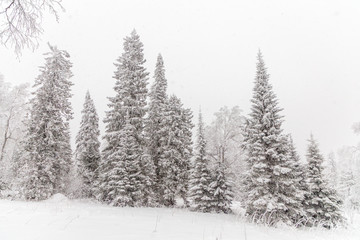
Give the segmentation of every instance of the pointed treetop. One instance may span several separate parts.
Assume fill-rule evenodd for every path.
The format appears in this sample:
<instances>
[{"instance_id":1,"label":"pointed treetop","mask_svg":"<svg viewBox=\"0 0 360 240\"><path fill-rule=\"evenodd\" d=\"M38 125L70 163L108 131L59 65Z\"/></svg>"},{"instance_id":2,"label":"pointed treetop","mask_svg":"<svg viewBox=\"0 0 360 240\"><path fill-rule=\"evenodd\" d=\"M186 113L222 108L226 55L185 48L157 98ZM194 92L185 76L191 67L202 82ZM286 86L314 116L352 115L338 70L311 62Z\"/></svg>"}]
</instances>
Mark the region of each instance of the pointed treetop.
<instances>
[{"instance_id":1,"label":"pointed treetop","mask_svg":"<svg viewBox=\"0 0 360 240\"><path fill-rule=\"evenodd\" d=\"M201 106L199 106L198 122L198 133L199 135L203 135L204 133L204 126L203 117L202 113Z\"/></svg>"},{"instance_id":2,"label":"pointed treetop","mask_svg":"<svg viewBox=\"0 0 360 240\"><path fill-rule=\"evenodd\" d=\"M147 61L144 59L143 48L143 44L140 40L140 37L134 29L129 36L124 37L123 47L125 52L122 54L121 59L122 57L124 62L124 60L128 61L132 61L136 64L140 63L141 64L145 63Z\"/></svg>"},{"instance_id":3,"label":"pointed treetop","mask_svg":"<svg viewBox=\"0 0 360 240\"><path fill-rule=\"evenodd\" d=\"M261 49L260 48L258 49L257 58L258 60L262 60L263 59L263 55Z\"/></svg>"},{"instance_id":4,"label":"pointed treetop","mask_svg":"<svg viewBox=\"0 0 360 240\"><path fill-rule=\"evenodd\" d=\"M161 54L159 53L158 57L157 58L155 73L155 78L160 78L166 82L165 75L164 62ZM160 80L161 79L154 79L156 80Z\"/></svg>"},{"instance_id":5,"label":"pointed treetop","mask_svg":"<svg viewBox=\"0 0 360 240\"><path fill-rule=\"evenodd\" d=\"M256 75L254 80L253 97L251 101L253 103L251 116L256 119L260 119L266 116L266 121L261 120L266 123L270 127L272 122L278 125L277 127L279 130L282 122L280 119L283 117L278 114L284 109L278 107L278 102L277 98L275 94L272 90L272 86L269 81L269 75L265 66L265 63L262 56L260 50L257 57L258 60L256 64ZM269 116L272 115L272 117Z\"/></svg>"},{"instance_id":6,"label":"pointed treetop","mask_svg":"<svg viewBox=\"0 0 360 240\"><path fill-rule=\"evenodd\" d=\"M161 64L162 66L163 64L163 58L161 54L162 53L159 53L157 59L157 63Z\"/></svg>"},{"instance_id":7,"label":"pointed treetop","mask_svg":"<svg viewBox=\"0 0 360 240\"><path fill-rule=\"evenodd\" d=\"M138 35L135 28L134 28L131 33L131 36L137 36Z\"/></svg>"},{"instance_id":8,"label":"pointed treetop","mask_svg":"<svg viewBox=\"0 0 360 240\"><path fill-rule=\"evenodd\" d=\"M87 103L91 102L92 105L94 105L93 101L90 94L89 90L87 90L85 96L85 103Z\"/></svg>"},{"instance_id":9,"label":"pointed treetop","mask_svg":"<svg viewBox=\"0 0 360 240\"><path fill-rule=\"evenodd\" d=\"M159 104L164 104L166 101L167 84L167 80L165 76L165 71L163 59L160 53L157 58L157 60L154 75L154 83L151 87L151 92L150 97L152 100L154 107L156 108L160 107Z\"/></svg>"},{"instance_id":10,"label":"pointed treetop","mask_svg":"<svg viewBox=\"0 0 360 240\"><path fill-rule=\"evenodd\" d=\"M198 123L198 135L202 136L200 137L203 138L204 130L204 126L202 114L201 107L199 108Z\"/></svg>"},{"instance_id":11,"label":"pointed treetop","mask_svg":"<svg viewBox=\"0 0 360 240\"><path fill-rule=\"evenodd\" d=\"M140 37L135 29L133 29L129 37L127 37L124 39L129 38L133 40L135 40L135 41L140 39ZM142 42L141 45L142 47Z\"/></svg>"},{"instance_id":12,"label":"pointed treetop","mask_svg":"<svg viewBox=\"0 0 360 240\"><path fill-rule=\"evenodd\" d=\"M264 67L265 69L265 63L263 59L263 55L261 49L259 48L257 55L258 64Z\"/></svg>"},{"instance_id":13,"label":"pointed treetop","mask_svg":"<svg viewBox=\"0 0 360 240\"><path fill-rule=\"evenodd\" d=\"M49 52L44 54L44 55L55 54L55 53L57 54L61 53L62 54L67 58L70 58L70 54L66 51L64 50L60 50L56 47L58 46L52 45L48 42L47 43L47 44L49 47L51 51L49 54Z\"/></svg>"},{"instance_id":14,"label":"pointed treetop","mask_svg":"<svg viewBox=\"0 0 360 240\"><path fill-rule=\"evenodd\" d=\"M256 80L258 81L260 80L268 82L269 74L267 74L267 69L264 61L262 51L261 53L260 48L257 55L257 75Z\"/></svg>"},{"instance_id":15,"label":"pointed treetop","mask_svg":"<svg viewBox=\"0 0 360 240\"><path fill-rule=\"evenodd\" d=\"M202 113L201 106L199 106L199 112L198 117L199 115L198 119L199 123L203 123L202 118Z\"/></svg>"},{"instance_id":16,"label":"pointed treetop","mask_svg":"<svg viewBox=\"0 0 360 240\"><path fill-rule=\"evenodd\" d=\"M310 134L310 138L308 140L310 143L317 144L316 139L315 141L312 131Z\"/></svg>"},{"instance_id":17,"label":"pointed treetop","mask_svg":"<svg viewBox=\"0 0 360 240\"><path fill-rule=\"evenodd\" d=\"M320 161L321 162L323 162L323 158L320 152L319 146L317 142L314 138L312 132L308 141L309 142L308 149L307 158L310 159L316 159Z\"/></svg>"}]
</instances>

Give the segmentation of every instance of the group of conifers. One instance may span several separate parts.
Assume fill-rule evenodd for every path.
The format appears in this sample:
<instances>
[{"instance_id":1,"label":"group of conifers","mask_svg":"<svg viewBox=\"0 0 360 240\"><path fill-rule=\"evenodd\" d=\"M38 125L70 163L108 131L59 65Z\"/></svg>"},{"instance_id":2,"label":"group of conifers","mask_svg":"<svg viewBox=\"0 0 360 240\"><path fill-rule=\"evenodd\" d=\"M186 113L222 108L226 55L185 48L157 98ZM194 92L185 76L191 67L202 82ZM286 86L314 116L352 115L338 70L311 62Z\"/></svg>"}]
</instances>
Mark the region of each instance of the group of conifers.
<instances>
[{"instance_id":1,"label":"group of conifers","mask_svg":"<svg viewBox=\"0 0 360 240\"><path fill-rule=\"evenodd\" d=\"M99 120L89 91L86 95L79 132L76 137L76 151L71 153L69 122L73 116L70 100L72 95L70 89L73 83L68 80L72 77L70 57L67 52L50 46L51 51L47 55L45 64L35 82L30 114L26 121L27 128L18 159L20 168L19 175L19 190L23 198L30 200L39 200L46 199L59 192L68 194L73 197L94 198L114 206L129 206L133 207L150 206L176 206L181 201L183 205L197 211L230 213L233 196L232 185L224 163L219 160L212 168L207 157L203 122L200 112L194 153L192 146L192 112L183 106L179 98L167 95L167 83L163 59L160 54L157 60L153 83L149 92L147 88L149 78L144 63L143 46L135 30L124 39L123 52L116 62L115 81L115 96L109 98L109 109L104 120L105 130L101 151L99 137ZM241 146L246 154L247 172L238 173L246 176L241 188L245 193L242 202L246 210L246 215L251 221L271 225L282 223L299 226L320 226L330 227L344 222L339 206L340 202L335 191L329 188L322 172L323 158L314 139L310 139L306 164L301 163L290 136L283 133L281 128L282 118L277 98L272 89L262 55L259 53L250 114L243 130L244 140Z\"/></svg>"}]
</instances>

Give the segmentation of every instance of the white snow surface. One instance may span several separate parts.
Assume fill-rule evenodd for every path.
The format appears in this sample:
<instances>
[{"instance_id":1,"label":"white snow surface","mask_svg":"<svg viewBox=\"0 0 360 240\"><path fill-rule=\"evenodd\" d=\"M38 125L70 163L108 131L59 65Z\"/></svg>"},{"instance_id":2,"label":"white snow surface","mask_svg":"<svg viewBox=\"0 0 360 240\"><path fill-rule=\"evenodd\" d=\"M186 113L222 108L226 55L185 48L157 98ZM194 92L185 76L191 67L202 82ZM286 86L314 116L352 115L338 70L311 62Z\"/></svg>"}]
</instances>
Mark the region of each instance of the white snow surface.
<instances>
[{"instance_id":1,"label":"white snow surface","mask_svg":"<svg viewBox=\"0 0 360 240\"><path fill-rule=\"evenodd\" d=\"M89 240L117 240L122 239L126 240L139 239L143 240L154 239L170 240L174 239L193 240L202 240L206 239L216 240L235 239L240 240L244 239L253 240L263 239L270 240L274 239L279 240L297 239L302 240L313 240L320 239L333 240L360 239L360 215L358 214L353 223L347 229L341 228L332 230L318 229L297 229L286 227L273 228L247 223L238 215L210 214L191 212L185 209L145 208L125 208L113 207L90 201L70 200L58 193L48 200L40 202L31 202L0 200L0 240L80 240L84 239Z\"/></svg>"}]
</instances>

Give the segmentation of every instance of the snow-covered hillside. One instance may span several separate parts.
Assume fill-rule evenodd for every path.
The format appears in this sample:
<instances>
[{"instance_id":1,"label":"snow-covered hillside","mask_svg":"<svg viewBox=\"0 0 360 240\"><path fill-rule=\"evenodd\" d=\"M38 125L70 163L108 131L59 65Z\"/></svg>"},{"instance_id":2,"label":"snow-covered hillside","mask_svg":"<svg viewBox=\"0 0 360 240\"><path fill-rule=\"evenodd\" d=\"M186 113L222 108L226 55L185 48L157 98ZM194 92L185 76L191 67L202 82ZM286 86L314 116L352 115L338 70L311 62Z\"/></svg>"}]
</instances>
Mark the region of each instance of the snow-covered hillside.
<instances>
[{"instance_id":1,"label":"snow-covered hillside","mask_svg":"<svg viewBox=\"0 0 360 240\"><path fill-rule=\"evenodd\" d=\"M157 239L170 240L174 239L199 240L207 239L211 240L230 239L238 240L247 239L286 240L291 239L308 240L320 239L333 240L360 239L360 219L359 214L353 224L346 229L325 230L321 229L300 230L289 228L272 228L256 226L251 224L245 224L241 218L235 215L197 213L182 209L140 208L122 208L112 207L90 202L69 200L61 195L55 195L50 200L39 202L28 202L0 200L0 240L80 240L84 239L89 240L115 240L123 239L127 240L136 239L146 240L151 239Z\"/></svg>"}]
</instances>

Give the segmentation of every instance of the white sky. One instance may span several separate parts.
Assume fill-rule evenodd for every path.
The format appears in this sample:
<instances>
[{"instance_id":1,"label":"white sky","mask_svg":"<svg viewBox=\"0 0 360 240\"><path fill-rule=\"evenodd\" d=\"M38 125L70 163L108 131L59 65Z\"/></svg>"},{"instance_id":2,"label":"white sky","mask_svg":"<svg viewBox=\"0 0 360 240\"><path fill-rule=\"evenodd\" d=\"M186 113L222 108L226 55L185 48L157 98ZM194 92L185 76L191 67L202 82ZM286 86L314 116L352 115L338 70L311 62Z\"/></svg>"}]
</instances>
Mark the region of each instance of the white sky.
<instances>
[{"instance_id":1,"label":"white sky","mask_svg":"<svg viewBox=\"0 0 360 240\"><path fill-rule=\"evenodd\" d=\"M44 34L39 48L34 52L25 50L19 62L11 49L0 46L0 71L4 76L6 81L16 84L27 82L32 83L39 73L38 67L44 64L43 53L48 51L47 42L66 50L70 53L73 64L73 106L76 118L71 122L73 138L77 132L80 120L80 113L87 88L94 99L101 121L107 106L107 96L114 95L113 63L122 52L123 39L135 28L144 43L146 66L152 78L157 54L161 52L165 62L169 93L174 93L181 98L185 105L193 109L196 123L198 109L200 104L207 124L213 119L213 113L225 105L230 106L239 105L245 114L249 114L257 52L261 47L270 75L270 80L277 95L285 116L284 129L292 135L300 153L303 157L310 132L314 134L324 155L345 145L355 145L360 139L352 132L351 125L360 120L360 2L347 0L331 1L327 0L275 1L234 0L212 1L207 0L203 1L187 0L175 1L63 0L66 13L61 13L59 23L50 15L44 18Z\"/></svg>"}]
</instances>

